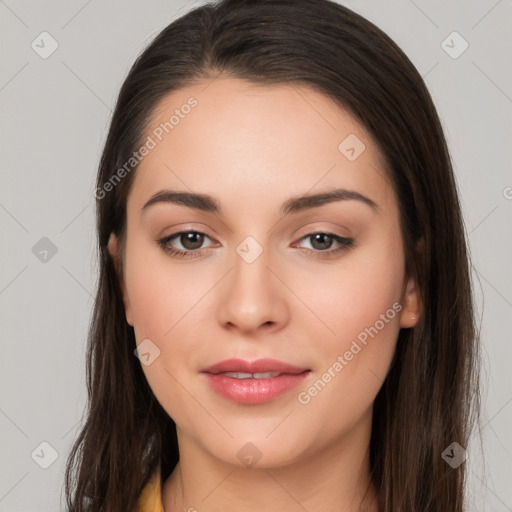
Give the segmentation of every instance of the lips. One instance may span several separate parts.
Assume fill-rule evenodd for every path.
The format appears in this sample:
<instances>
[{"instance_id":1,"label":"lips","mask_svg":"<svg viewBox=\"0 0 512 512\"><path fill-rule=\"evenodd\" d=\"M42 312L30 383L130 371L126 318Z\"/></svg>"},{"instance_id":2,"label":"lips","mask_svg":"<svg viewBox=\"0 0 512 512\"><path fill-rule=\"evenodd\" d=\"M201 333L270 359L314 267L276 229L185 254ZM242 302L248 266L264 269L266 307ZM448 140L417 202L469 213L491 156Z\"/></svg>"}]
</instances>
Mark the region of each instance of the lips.
<instances>
[{"instance_id":1,"label":"lips","mask_svg":"<svg viewBox=\"0 0 512 512\"><path fill-rule=\"evenodd\" d=\"M228 400L241 404L254 405L263 404L274 400L281 396L286 394L301 384L312 373L310 369L302 368L273 359L262 359L251 362L238 359L229 359L206 368L201 371L211 389Z\"/></svg>"},{"instance_id":2,"label":"lips","mask_svg":"<svg viewBox=\"0 0 512 512\"><path fill-rule=\"evenodd\" d=\"M239 359L228 359L230 360L225 360L201 370L202 373L218 374L226 372L244 374L265 374L269 372L279 374L295 375L300 374L309 370L308 368L302 368L274 359L260 359L251 362Z\"/></svg>"}]
</instances>

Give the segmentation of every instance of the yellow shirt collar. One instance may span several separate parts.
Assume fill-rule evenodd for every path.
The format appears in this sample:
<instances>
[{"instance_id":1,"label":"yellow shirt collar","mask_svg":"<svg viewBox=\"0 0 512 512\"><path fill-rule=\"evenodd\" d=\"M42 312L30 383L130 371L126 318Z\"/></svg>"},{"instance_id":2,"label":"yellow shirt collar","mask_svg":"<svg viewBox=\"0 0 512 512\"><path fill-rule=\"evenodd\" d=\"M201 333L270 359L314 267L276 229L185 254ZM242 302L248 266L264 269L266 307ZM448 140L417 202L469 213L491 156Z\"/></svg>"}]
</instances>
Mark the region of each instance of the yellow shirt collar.
<instances>
[{"instance_id":1,"label":"yellow shirt collar","mask_svg":"<svg viewBox=\"0 0 512 512\"><path fill-rule=\"evenodd\" d=\"M160 471L159 467L152 476L151 478L143 489L139 497L137 504L136 512L164 512L161 493L162 493L162 485Z\"/></svg>"}]
</instances>

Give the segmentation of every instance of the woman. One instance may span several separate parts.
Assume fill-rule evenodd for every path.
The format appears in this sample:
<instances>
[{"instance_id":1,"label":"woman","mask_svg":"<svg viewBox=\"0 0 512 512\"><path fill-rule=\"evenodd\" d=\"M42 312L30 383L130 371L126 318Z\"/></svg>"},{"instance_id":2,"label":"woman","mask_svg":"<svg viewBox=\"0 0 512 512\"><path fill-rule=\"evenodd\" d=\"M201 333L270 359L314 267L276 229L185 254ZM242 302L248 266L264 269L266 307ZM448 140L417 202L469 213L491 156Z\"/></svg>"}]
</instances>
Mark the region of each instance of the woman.
<instances>
[{"instance_id":1,"label":"woman","mask_svg":"<svg viewBox=\"0 0 512 512\"><path fill-rule=\"evenodd\" d=\"M85 424L69 456L66 480L68 507L71 511L235 510L464 511L465 450L477 404L477 349L465 235L449 153L435 108L421 76L400 49L377 27L348 9L327 0L226 0L196 8L164 29L135 62L120 91L100 165L96 189L100 274L88 348L89 407Z\"/></svg>"}]
</instances>

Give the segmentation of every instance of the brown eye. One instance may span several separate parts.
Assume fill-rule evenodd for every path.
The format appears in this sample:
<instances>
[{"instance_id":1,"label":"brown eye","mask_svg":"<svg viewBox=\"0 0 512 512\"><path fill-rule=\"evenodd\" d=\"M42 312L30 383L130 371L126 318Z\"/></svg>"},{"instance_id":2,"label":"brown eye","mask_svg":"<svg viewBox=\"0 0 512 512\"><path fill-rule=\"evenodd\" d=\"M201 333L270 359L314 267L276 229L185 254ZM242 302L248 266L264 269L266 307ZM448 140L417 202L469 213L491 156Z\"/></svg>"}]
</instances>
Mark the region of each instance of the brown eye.
<instances>
[{"instance_id":1,"label":"brown eye","mask_svg":"<svg viewBox=\"0 0 512 512\"><path fill-rule=\"evenodd\" d=\"M204 242L204 234L196 232L186 232L179 235L179 240L183 247L188 250L195 250L200 248Z\"/></svg>"},{"instance_id":2,"label":"brown eye","mask_svg":"<svg viewBox=\"0 0 512 512\"><path fill-rule=\"evenodd\" d=\"M311 244L314 249L321 250L329 249L332 245L334 238L333 236L325 233L317 233L312 235L308 235L311 241Z\"/></svg>"},{"instance_id":3,"label":"brown eye","mask_svg":"<svg viewBox=\"0 0 512 512\"><path fill-rule=\"evenodd\" d=\"M315 254L321 257L328 257L348 249L353 246L354 242L353 239L340 236L333 233L318 232L316 233L311 233L301 238L301 241L308 241L310 246L311 247L303 247L307 252ZM333 244L335 246L332 250Z\"/></svg>"},{"instance_id":4,"label":"brown eye","mask_svg":"<svg viewBox=\"0 0 512 512\"><path fill-rule=\"evenodd\" d=\"M166 237L158 241L158 243L163 250L170 255L173 256L185 258L186 257L191 258L199 256L203 253L206 248L202 247L205 242L205 239L210 239L210 237L204 233L193 231L182 231ZM177 242L178 247L174 246Z\"/></svg>"}]
</instances>

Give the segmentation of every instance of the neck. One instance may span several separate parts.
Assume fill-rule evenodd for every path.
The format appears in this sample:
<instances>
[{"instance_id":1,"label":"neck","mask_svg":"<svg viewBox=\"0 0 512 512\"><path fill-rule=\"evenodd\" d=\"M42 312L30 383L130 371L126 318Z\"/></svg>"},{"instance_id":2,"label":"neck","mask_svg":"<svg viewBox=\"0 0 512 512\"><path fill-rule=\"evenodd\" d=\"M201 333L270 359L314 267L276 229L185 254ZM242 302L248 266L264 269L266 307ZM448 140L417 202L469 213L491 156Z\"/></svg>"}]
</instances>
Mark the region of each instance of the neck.
<instances>
[{"instance_id":1,"label":"neck","mask_svg":"<svg viewBox=\"0 0 512 512\"><path fill-rule=\"evenodd\" d=\"M214 457L178 429L180 460L172 474L165 482L163 490L163 503L165 512L227 512L243 510L249 512L255 511L282 512L302 510L321 510L325 512L378 512L376 489L371 484L368 452L371 418L371 411L368 419L341 438L328 444L310 456L305 455L296 463L275 467L241 467L226 463Z\"/></svg>"}]
</instances>

